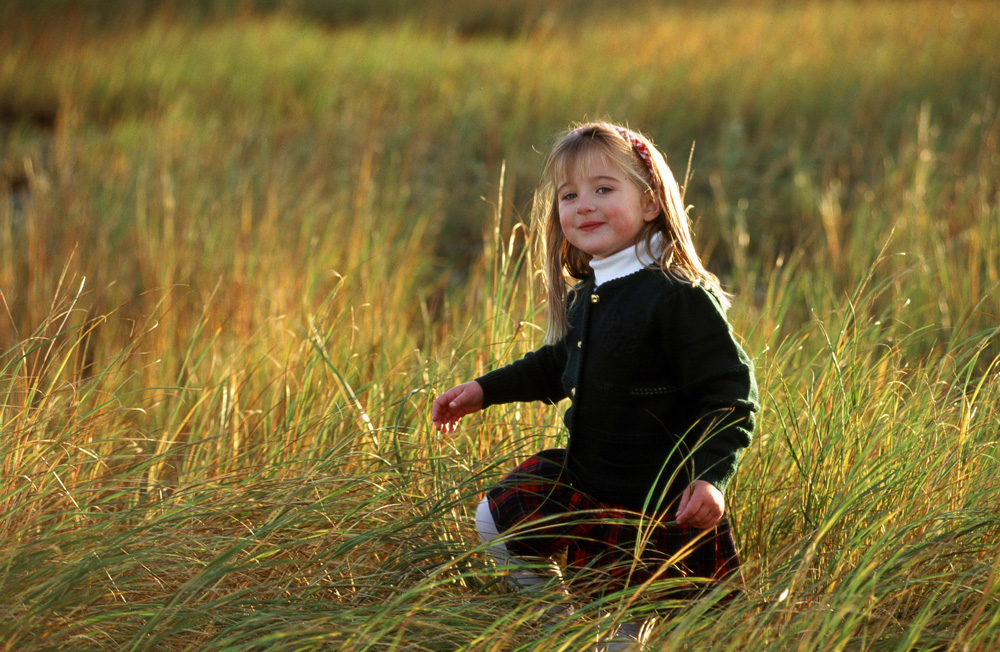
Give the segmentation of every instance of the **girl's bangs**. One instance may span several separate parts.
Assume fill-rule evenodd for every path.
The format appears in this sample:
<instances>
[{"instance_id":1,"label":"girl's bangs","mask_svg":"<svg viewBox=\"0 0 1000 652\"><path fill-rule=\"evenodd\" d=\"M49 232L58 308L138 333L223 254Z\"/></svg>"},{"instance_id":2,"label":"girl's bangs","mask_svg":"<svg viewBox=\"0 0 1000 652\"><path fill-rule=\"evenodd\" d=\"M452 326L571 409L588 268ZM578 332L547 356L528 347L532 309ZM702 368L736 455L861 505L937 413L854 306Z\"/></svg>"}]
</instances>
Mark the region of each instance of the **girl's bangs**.
<instances>
[{"instance_id":1,"label":"girl's bangs","mask_svg":"<svg viewBox=\"0 0 1000 652\"><path fill-rule=\"evenodd\" d=\"M603 156L635 181L640 187L649 186L649 182L637 169L639 160L630 147L626 148L619 146L615 140L611 140L599 132L586 131L582 133L572 134L556 145L547 164L545 177L554 189L573 172L579 172L586 177L589 166L598 156Z\"/></svg>"},{"instance_id":2,"label":"girl's bangs","mask_svg":"<svg viewBox=\"0 0 1000 652\"><path fill-rule=\"evenodd\" d=\"M587 177L592 162L599 157L604 157L618 167L626 169L614 150L600 138L581 137L575 138L564 147L554 152L548 166L547 178L554 188L575 172Z\"/></svg>"}]
</instances>

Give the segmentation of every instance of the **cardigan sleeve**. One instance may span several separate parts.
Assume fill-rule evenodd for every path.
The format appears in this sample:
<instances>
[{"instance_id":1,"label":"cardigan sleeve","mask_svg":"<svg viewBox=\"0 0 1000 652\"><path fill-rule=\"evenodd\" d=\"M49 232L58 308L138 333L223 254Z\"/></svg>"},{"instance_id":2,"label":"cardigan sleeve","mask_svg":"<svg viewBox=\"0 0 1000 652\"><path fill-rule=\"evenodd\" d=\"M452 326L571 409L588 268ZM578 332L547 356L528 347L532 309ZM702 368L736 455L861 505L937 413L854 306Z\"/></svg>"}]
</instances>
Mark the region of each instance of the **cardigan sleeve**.
<instances>
[{"instance_id":1,"label":"cardigan sleeve","mask_svg":"<svg viewBox=\"0 0 1000 652\"><path fill-rule=\"evenodd\" d=\"M679 291L673 301L671 320L676 326L673 350L678 357L689 404L693 406L696 420L688 440L695 443L693 454L695 478L708 481L724 492L735 472L744 449L750 444L755 426L755 414L759 408L758 389L754 378L752 361L735 339L719 302L708 290L696 285Z\"/></svg>"},{"instance_id":2,"label":"cardigan sleeve","mask_svg":"<svg viewBox=\"0 0 1000 652\"><path fill-rule=\"evenodd\" d=\"M527 354L521 359L476 378L484 393L483 408L502 403L538 400L553 404L566 397L566 392L562 384L562 374L566 364L565 346L561 341L543 347Z\"/></svg>"}]
</instances>

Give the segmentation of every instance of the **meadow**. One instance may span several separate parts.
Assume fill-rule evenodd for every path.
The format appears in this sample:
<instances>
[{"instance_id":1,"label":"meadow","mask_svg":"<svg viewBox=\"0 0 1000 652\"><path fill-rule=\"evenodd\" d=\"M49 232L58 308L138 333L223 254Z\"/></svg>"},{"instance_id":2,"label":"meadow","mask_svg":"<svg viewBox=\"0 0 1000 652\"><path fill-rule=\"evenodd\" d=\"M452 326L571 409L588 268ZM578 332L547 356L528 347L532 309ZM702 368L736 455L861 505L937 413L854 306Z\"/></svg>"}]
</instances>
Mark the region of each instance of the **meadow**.
<instances>
[{"instance_id":1,"label":"meadow","mask_svg":"<svg viewBox=\"0 0 1000 652\"><path fill-rule=\"evenodd\" d=\"M78 3L10 1L0 15L0 650L478 650L583 650L609 622L665 610L652 634L652 650L991 650L1000 638L1000 61L1000 8L992 1L660 2L442 0L438 3L281 0ZM720 607L712 599L668 611L651 586L577 604L574 616L546 627L485 556L471 524L478 494L526 453L563 442L560 409L538 405L495 406L447 436L433 430L428 409L436 393L539 345L547 320L530 213L544 155L561 129L587 117L624 121L653 137L684 184L699 250L735 298L729 317L755 364L763 402L756 436L727 495L744 563L746 596Z\"/></svg>"}]
</instances>

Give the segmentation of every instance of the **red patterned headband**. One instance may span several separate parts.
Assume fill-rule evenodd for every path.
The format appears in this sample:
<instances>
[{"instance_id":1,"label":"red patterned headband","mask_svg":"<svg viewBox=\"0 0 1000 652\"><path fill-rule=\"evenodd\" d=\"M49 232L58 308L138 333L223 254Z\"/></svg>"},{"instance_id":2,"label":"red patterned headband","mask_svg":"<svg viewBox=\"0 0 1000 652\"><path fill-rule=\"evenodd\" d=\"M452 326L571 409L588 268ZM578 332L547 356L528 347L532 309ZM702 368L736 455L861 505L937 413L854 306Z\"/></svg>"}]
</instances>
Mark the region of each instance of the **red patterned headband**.
<instances>
[{"instance_id":1,"label":"red patterned headband","mask_svg":"<svg viewBox=\"0 0 1000 652\"><path fill-rule=\"evenodd\" d=\"M616 125L612 125L613 129L632 147L644 162L652 177L656 179L652 156L647 146L637 134L628 129ZM594 127L589 126L583 126L570 131L570 135L574 135Z\"/></svg>"}]
</instances>

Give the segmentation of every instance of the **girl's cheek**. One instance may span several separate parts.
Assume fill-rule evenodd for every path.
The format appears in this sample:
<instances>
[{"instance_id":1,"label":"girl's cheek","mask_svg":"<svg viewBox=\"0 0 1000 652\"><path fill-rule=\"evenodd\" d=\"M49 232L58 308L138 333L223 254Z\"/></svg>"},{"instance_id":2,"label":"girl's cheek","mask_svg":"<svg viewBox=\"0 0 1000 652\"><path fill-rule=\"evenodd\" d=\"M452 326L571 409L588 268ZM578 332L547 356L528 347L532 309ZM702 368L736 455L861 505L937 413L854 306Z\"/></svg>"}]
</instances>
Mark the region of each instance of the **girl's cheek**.
<instances>
[{"instance_id":1,"label":"girl's cheek","mask_svg":"<svg viewBox=\"0 0 1000 652\"><path fill-rule=\"evenodd\" d=\"M560 215L560 221L559 219L560 227L564 232L565 232L570 225L567 220L562 217L562 215Z\"/></svg>"}]
</instances>

